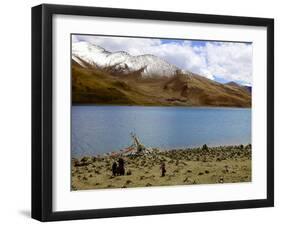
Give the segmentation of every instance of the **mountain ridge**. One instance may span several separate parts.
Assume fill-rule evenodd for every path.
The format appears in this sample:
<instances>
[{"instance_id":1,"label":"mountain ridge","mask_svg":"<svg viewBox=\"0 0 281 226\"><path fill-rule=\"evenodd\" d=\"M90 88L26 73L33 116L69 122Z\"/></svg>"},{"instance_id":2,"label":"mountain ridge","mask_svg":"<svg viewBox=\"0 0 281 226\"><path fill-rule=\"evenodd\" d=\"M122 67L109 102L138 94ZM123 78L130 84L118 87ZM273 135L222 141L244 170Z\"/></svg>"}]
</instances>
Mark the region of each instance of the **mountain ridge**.
<instances>
[{"instance_id":1,"label":"mountain ridge","mask_svg":"<svg viewBox=\"0 0 281 226\"><path fill-rule=\"evenodd\" d=\"M85 42L80 42L76 43L73 43L72 50L72 59L77 57L81 59L89 64L93 64L102 69L110 67L118 71L122 70L123 74L128 74L137 71L142 70L141 75L145 77L158 76L165 76L167 77L175 75L178 73L184 73L184 71L174 65L169 63L163 59L151 54L146 54L135 56L133 56L128 53L124 51L112 52L112 53L99 46Z\"/></svg>"},{"instance_id":2,"label":"mountain ridge","mask_svg":"<svg viewBox=\"0 0 281 226\"><path fill-rule=\"evenodd\" d=\"M118 105L134 105L157 106L202 106L235 107L251 107L251 92L235 83L226 84L222 84L193 73L179 69L175 66L170 64L154 55L150 55L133 56L123 51L111 53L103 48L84 43L83 47L87 51L74 50L72 56L72 100L74 104L95 104ZM139 63L143 56L149 56L148 58Z\"/></svg>"}]
</instances>

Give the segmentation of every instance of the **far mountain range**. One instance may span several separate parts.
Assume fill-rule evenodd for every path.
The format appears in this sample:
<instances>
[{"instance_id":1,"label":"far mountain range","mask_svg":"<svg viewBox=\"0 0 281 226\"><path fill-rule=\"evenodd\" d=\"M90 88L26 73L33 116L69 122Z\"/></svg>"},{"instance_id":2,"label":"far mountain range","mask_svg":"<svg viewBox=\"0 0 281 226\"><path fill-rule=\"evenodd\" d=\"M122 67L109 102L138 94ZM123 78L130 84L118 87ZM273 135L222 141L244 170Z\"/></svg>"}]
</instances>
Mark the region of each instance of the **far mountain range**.
<instances>
[{"instance_id":1,"label":"far mountain range","mask_svg":"<svg viewBox=\"0 0 281 226\"><path fill-rule=\"evenodd\" d=\"M149 54L133 56L128 53L123 51L117 52L110 52L99 46L85 42L72 43L72 100L73 104L89 104L112 105L132 105L155 106L206 106L229 107L251 107L251 87L247 86L243 86L233 82L222 84L197 74L181 69L157 56Z\"/></svg>"}]
</instances>

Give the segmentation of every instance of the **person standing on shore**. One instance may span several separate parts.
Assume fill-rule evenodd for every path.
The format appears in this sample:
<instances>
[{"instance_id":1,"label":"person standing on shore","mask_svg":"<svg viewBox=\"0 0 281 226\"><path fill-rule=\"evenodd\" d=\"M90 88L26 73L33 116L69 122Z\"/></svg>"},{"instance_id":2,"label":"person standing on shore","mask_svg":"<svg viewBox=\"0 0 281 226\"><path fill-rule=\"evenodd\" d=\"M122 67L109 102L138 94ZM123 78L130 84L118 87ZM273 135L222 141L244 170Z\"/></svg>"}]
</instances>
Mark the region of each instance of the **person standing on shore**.
<instances>
[{"instance_id":1,"label":"person standing on shore","mask_svg":"<svg viewBox=\"0 0 281 226\"><path fill-rule=\"evenodd\" d=\"M117 163L114 161L112 165L112 175L115 176L117 175Z\"/></svg>"},{"instance_id":2,"label":"person standing on shore","mask_svg":"<svg viewBox=\"0 0 281 226\"><path fill-rule=\"evenodd\" d=\"M119 158L118 163L118 174L121 175L125 175L124 160L121 158Z\"/></svg>"},{"instance_id":3,"label":"person standing on shore","mask_svg":"<svg viewBox=\"0 0 281 226\"><path fill-rule=\"evenodd\" d=\"M164 177L166 172L165 164L166 163L162 162L160 167L161 173L161 177Z\"/></svg>"}]
</instances>

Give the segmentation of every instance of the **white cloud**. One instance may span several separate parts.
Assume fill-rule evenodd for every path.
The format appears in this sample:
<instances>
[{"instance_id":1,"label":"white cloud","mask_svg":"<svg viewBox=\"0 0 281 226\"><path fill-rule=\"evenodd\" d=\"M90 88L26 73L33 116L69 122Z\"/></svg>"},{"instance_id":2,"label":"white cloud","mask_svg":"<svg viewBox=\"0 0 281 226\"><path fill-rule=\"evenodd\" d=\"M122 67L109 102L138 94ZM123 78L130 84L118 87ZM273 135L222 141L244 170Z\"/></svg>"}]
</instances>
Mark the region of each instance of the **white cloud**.
<instances>
[{"instance_id":1,"label":"white cloud","mask_svg":"<svg viewBox=\"0 0 281 226\"><path fill-rule=\"evenodd\" d=\"M220 43L212 43L208 42L202 52L205 56L204 57L209 60L207 64L209 70L211 74L215 75L220 78L230 81L238 81L245 84L252 84L252 45L247 44L243 43L226 43L228 42Z\"/></svg>"},{"instance_id":2,"label":"white cloud","mask_svg":"<svg viewBox=\"0 0 281 226\"><path fill-rule=\"evenodd\" d=\"M194 45L195 42L189 41L174 42L162 43L160 39L138 38L112 37L98 36L73 36L73 42L84 40L100 46L111 52L120 51L126 51L132 55L151 54L158 56L175 65L182 69L193 72L214 80L215 77L222 80L238 82L242 84L251 84L252 80L252 45L243 43L223 42L208 42L204 45Z\"/></svg>"}]
</instances>

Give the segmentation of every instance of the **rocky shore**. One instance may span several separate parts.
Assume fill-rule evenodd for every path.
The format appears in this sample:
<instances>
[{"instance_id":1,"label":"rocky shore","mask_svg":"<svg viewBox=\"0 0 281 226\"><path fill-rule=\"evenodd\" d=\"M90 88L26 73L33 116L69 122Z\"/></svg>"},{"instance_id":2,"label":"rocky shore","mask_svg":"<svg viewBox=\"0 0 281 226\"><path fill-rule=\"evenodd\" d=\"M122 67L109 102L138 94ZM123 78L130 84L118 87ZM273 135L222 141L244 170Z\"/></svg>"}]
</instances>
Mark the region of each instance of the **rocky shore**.
<instances>
[{"instance_id":1,"label":"rocky shore","mask_svg":"<svg viewBox=\"0 0 281 226\"><path fill-rule=\"evenodd\" d=\"M79 158L72 158L71 187L72 190L115 188L143 187L154 186L182 185L201 184L230 183L247 182L251 182L251 161L252 157L251 152L251 144L247 145L208 147L206 144L199 148L193 148L169 150L164 151L154 148L152 153L140 155L116 156L109 155L105 156L86 156ZM119 157L124 159L125 175L119 176L113 175L112 170L112 166L114 162L118 162ZM165 177L161 172L163 164L165 165Z\"/></svg>"}]
</instances>

